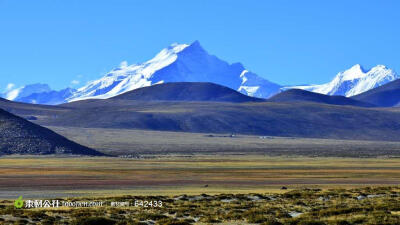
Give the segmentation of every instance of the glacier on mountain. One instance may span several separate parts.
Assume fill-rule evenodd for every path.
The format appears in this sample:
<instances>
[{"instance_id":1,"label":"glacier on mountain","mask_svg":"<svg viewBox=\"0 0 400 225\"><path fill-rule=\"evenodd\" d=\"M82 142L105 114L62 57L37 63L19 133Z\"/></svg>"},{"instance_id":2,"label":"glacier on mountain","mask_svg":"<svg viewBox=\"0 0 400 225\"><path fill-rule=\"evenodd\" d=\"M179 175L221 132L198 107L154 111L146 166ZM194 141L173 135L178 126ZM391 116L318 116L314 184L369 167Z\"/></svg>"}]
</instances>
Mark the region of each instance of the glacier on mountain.
<instances>
[{"instance_id":1,"label":"glacier on mountain","mask_svg":"<svg viewBox=\"0 0 400 225\"><path fill-rule=\"evenodd\" d=\"M71 88L67 88L58 91L54 90L43 92L38 93L34 93L28 96L24 97L17 98L16 100L20 102L32 103L33 104L38 104L55 105L65 103L67 98L69 98L76 90Z\"/></svg>"},{"instance_id":2,"label":"glacier on mountain","mask_svg":"<svg viewBox=\"0 0 400 225\"><path fill-rule=\"evenodd\" d=\"M22 98L26 97L34 93L40 93L44 92L51 91L51 89L48 84L44 84L36 83L38 84L33 84L19 87L15 87L15 85L11 84L9 84L5 92L1 94L1 98L2 97L6 99L14 101L18 101L21 97Z\"/></svg>"},{"instance_id":3,"label":"glacier on mountain","mask_svg":"<svg viewBox=\"0 0 400 225\"><path fill-rule=\"evenodd\" d=\"M47 84L43 84L37 83L39 84L33 84L20 87L15 87L15 85L9 84L5 92L0 95L2 97L8 100L28 103L37 104L41 104L54 105L58 104L65 103L66 99L72 95L76 90L74 89L68 88L58 91L52 90Z\"/></svg>"},{"instance_id":4,"label":"glacier on mountain","mask_svg":"<svg viewBox=\"0 0 400 225\"><path fill-rule=\"evenodd\" d=\"M253 73L249 72L239 63L230 64L214 56L209 54L203 49L198 41L196 41L190 45L184 44L174 44L158 53L154 58L144 63L129 65L125 62L105 75L105 76L97 80L90 82L85 86L80 88L66 100L70 102L73 101L96 98L105 99L139 88L161 83L172 82L210 82L226 86L250 96L263 98L267 98L279 91L280 85L268 81Z\"/></svg>"},{"instance_id":5,"label":"glacier on mountain","mask_svg":"<svg viewBox=\"0 0 400 225\"><path fill-rule=\"evenodd\" d=\"M211 82L231 88L249 96L264 98L268 98L277 93L284 90L296 88L329 95L341 95L349 97L356 95L400 78L393 70L381 65L376 66L369 70L365 70L358 64L347 70L339 73L328 83L317 85L302 85L283 87L267 80L248 70L240 63L230 64L205 51L197 40L191 44L174 44L162 50L152 59L143 63L130 65L125 61L99 79L89 82L84 86L76 90L68 88L58 91L51 90L49 86L45 84L28 85L17 88L10 85L0 97L15 101L40 104L57 104L87 99L106 99L139 88L161 83L174 82Z\"/></svg>"},{"instance_id":6,"label":"glacier on mountain","mask_svg":"<svg viewBox=\"0 0 400 225\"><path fill-rule=\"evenodd\" d=\"M291 86L282 88L282 90L293 89L301 89L323 94L332 95L340 95L350 97L380 86L399 78L399 76L394 70L390 69L383 65L378 65L374 67L369 70L365 70L359 63L349 69L339 73L333 78L333 80L327 83L318 85L313 85Z\"/></svg>"}]
</instances>

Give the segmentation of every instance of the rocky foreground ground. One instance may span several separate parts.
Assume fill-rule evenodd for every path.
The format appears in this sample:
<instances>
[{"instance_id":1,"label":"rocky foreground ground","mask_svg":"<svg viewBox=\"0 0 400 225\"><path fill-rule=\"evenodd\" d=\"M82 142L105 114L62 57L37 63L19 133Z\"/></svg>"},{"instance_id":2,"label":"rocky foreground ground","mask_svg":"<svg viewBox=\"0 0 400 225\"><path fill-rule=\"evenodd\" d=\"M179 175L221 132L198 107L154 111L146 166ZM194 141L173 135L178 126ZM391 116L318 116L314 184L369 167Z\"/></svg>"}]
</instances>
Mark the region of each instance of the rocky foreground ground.
<instances>
[{"instance_id":1,"label":"rocky foreground ground","mask_svg":"<svg viewBox=\"0 0 400 225\"><path fill-rule=\"evenodd\" d=\"M0 201L0 224L74 224L78 225L93 224L112 224L116 225L145 224L149 225L156 224L259 224L319 225L374 224L380 225L389 224L400 224L400 187L378 187L376 188L344 189L331 189L327 190L315 189L307 189L291 190L281 194L234 194L204 195L189 196L185 195L175 196L133 196L107 197L91 199L80 198L62 199L49 199L49 202L57 201L60 207L45 207L44 199L41 206L37 207L32 203L36 200L25 200L24 205L20 210L16 208L13 201ZM86 202L96 202L97 206L81 205ZM67 201L70 206L65 206Z\"/></svg>"}]
</instances>

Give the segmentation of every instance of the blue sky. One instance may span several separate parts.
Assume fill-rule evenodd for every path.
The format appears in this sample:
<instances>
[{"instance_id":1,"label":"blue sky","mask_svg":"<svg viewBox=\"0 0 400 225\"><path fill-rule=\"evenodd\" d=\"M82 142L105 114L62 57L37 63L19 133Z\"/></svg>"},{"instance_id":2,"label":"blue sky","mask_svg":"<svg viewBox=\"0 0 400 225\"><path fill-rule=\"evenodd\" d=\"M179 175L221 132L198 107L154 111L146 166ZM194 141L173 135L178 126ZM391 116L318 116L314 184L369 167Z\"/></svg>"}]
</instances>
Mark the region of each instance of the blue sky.
<instances>
[{"instance_id":1,"label":"blue sky","mask_svg":"<svg viewBox=\"0 0 400 225\"><path fill-rule=\"evenodd\" d=\"M360 62L366 69L381 63L400 72L399 54L400 50L400 1L390 0L299 1L223 0L171 0L167 1L143 0L84 1L40 0L32 1L0 0L0 90L4 89L9 82L18 85L42 82L50 84L53 89L60 89L70 85L73 80L81 81L76 87L99 77L126 59L129 64L147 61L162 49L173 43L190 43L197 39L207 51L231 63L242 62L246 68L271 81L282 84L326 83L338 72Z\"/></svg>"}]
</instances>

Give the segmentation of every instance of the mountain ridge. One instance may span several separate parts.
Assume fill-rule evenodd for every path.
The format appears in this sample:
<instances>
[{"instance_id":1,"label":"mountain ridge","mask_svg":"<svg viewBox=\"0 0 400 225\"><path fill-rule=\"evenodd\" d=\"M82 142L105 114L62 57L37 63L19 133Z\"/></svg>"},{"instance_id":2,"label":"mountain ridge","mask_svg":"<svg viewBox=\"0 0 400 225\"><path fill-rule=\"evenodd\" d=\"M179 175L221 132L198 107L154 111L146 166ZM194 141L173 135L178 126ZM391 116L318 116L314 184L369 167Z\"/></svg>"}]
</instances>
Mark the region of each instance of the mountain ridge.
<instances>
[{"instance_id":1,"label":"mountain ridge","mask_svg":"<svg viewBox=\"0 0 400 225\"><path fill-rule=\"evenodd\" d=\"M140 88L130 91L124 93L111 98L109 99L135 100L138 101L203 101L226 102L260 102L265 100L248 96L224 86L207 82L173 82L169 83L165 83L157 84L147 87Z\"/></svg>"},{"instance_id":2,"label":"mountain ridge","mask_svg":"<svg viewBox=\"0 0 400 225\"><path fill-rule=\"evenodd\" d=\"M399 78L400 77L394 70L390 69L383 65L378 65L366 71L360 64L356 64L349 69L338 73L330 82L324 84L316 85L312 85L294 86L284 87L283 90L292 89L301 89L327 95L341 95L346 97L350 97L367 91L383 85Z\"/></svg>"},{"instance_id":3,"label":"mountain ridge","mask_svg":"<svg viewBox=\"0 0 400 225\"><path fill-rule=\"evenodd\" d=\"M399 106L400 104L400 79L398 79L376 88L360 94L352 97L353 99L366 102L377 105L378 106L384 107L388 107Z\"/></svg>"},{"instance_id":4,"label":"mountain ridge","mask_svg":"<svg viewBox=\"0 0 400 225\"><path fill-rule=\"evenodd\" d=\"M301 89L328 95L339 95L350 97L383 85L400 77L395 71L383 65L378 65L368 70L357 64L347 70L340 72L328 83L316 85L299 85L282 87L281 85L271 82L246 69L241 63L234 63L230 64L207 52L201 45L198 40L190 44L173 44L162 50L151 59L142 63L129 65L125 60L119 66L113 69L100 78L90 82L77 90L69 88L58 91L51 90L47 84L35 84L14 88L11 84L1 96L10 100L30 103L55 105L63 103L88 99L107 99L135 89L162 83L183 82L210 82L228 87L249 96L266 99L282 91L290 89Z\"/></svg>"},{"instance_id":5,"label":"mountain ridge","mask_svg":"<svg viewBox=\"0 0 400 225\"><path fill-rule=\"evenodd\" d=\"M182 44L175 44L163 50L152 59L146 62L139 64L127 65L126 63L111 71L103 77L88 84L81 88L72 96L67 100L68 102L93 98L106 99L138 88L160 83L183 82L209 82L225 86L250 96L266 98L277 92L281 86L268 81L246 70L241 63L236 63L230 64L209 53L202 47L197 40L190 45Z\"/></svg>"},{"instance_id":6,"label":"mountain ridge","mask_svg":"<svg viewBox=\"0 0 400 225\"><path fill-rule=\"evenodd\" d=\"M210 82L225 86L252 97L267 98L278 92L281 86L265 79L252 72L248 71L241 63L234 63L230 64L209 53L201 46L198 40L189 45L185 44L174 44L162 50L154 58L142 63L129 65L125 61L99 79L92 81L66 95L65 93L67 89L56 91L47 89L38 91L29 95L18 96L14 96L11 100L40 104L57 104L88 99L103 99L110 98L135 89L161 83L182 82ZM18 94L15 88L8 93ZM7 93L2 96L7 97Z\"/></svg>"},{"instance_id":7,"label":"mountain ridge","mask_svg":"<svg viewBox=\"0 0 400 225\"><path fill-rule=\"evenodd\" d=\"M364 102L342 96L333 96L321 94L300 89L289 89L289 90L279 93L268 99L268 101L275 102L311 102L327 104L334 105L345 105L363 107L376 107L376 105L369 103Z\"/></svg>"},{"instance_id":8,"label":"mountain ridge","mask_svg":"<svg viewBox=\"0 0 400 225\"><path fill-rule=\"evenodd\" d=\"M395 109L363 107L348 105L340 105L324 104L313 102L272 102L268 101L258 102L219 102L205 101L201 102L185 101L142 101L118 99L91 99L67 103L57 106L51 106L12 102L8 101L0 101L0 106L15 114L25 118L36 117L35 123L42 126L51 127L111 128L122 129L129 129L207 133L228 133L247 134L267 136L296 137L364 140L387 141L400 141L400 111Z\"/></svg>"}]
</instances>

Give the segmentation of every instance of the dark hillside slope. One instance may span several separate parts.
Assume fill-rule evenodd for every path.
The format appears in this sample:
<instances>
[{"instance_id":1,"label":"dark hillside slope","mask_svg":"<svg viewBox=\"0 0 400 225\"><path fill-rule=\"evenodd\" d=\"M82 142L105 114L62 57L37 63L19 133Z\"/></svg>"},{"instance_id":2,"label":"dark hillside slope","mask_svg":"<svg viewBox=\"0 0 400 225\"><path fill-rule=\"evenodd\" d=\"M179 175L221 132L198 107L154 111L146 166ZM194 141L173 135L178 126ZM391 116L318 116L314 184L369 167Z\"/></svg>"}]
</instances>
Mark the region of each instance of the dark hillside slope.
<instances>
[{"instance_id":1,"label":"dark hillside slope","mask_svg":"<svg viewBox=\"0 0 400 225\"><path fill-rule=\"evenodd\" d=\"M384 107L389 107L398 106L400 102L400 80L396 80L381 86L368 91L352 97L353 99L365 102L379 106Z\"/></svg>"},{"instance_id":2,"label":"dark hillside slope","mask_svg":"<svg viewBox=\"0 0 400 225\"><path fill-rule=\"evenodd\" d=\"M277 103L273 102L249 103L203 102L147 102L110 99L105 100L94 100L71 103L71 112L58 115L41 122L45 125L54 126L83 127L141 129L165 131L172 131L210 133L227 133L250 134L274 136L324 138L366 140L393 140L400 141L400 112L391 111L378 108L366 108L350 106L343 106L302 102Z\"/></svg>"},{"instance_id":3,"label":"dark hillside slope","mask_svg":"<svg viewBox=\"0 0 400 225\"><path fill-rule=\"evenodd\" d=\"M217 84L204 82L178 82L174 83L169 83L159 84L134 90L112 98L114 99L123 100L155 101L204 101L227 102L259 102L264 101L263 99L255 98L247 96L232 89Z\"/></svg>"},{"instance_id":4,"label":"dark hillside slope","mask_svg":"<svg viewBox=\"0 0 400 225\"><path fill-rule=\"evenodd\" d=\"M268 99L268 101L275 102L311 102L327 104L338 105L347 105L363 107L373 107L374 105L342 96L331 96L312 92L304 90L296 89L291 89L280 93Z\"/></svg>"},{"instance_id":5,"label":"dark hillside slope","mask_svg":"<svg viewBox=\"0 0 400 225\"><path fill-rule=\"evenodd\" d=\"M211 133L229 133L292 137L323 138L365 140L400 141L400 112L391 108L369 108L347 105L334 105L303 101L287 102L248 102L242 103L203 101L143 101L116 99L102 99L72 102L61 106L52 107L24 104L0 103L1 108L3 104L10 110L23 117L34 116L38 118L35 123L46 126L101 128L143 129L148 130Z\"/></svg>"},{"instance_id":6,"label":"dark hillside slope","mask_svg":"<svg viewBox=\"0 0 400 225\"><path fill-rule=\"evenodd\" d=\"M0 155L17 154L42 155L49 154L67 154L90 155L102 155L101 153L71 141L56 133L48 129L32 123L12 114L0 109Z\"/></svg>"}]
</instances>

